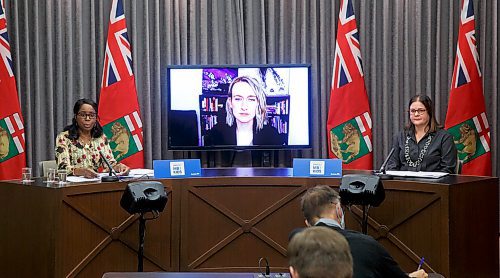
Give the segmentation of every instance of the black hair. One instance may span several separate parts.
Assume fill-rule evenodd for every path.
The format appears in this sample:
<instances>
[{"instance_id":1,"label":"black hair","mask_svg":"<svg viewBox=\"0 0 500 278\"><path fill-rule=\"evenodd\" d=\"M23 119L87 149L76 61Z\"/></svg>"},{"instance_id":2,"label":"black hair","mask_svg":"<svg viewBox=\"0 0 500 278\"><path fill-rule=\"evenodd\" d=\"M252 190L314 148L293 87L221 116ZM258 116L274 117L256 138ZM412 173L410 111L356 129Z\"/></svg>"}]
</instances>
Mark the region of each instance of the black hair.
<instances>
[{"instance_id":1,"label":"black hair","mask_svg":"<svg viewBox=\"0 0 500 278\"><path fill-rule=\"evenodd\" d=\"M68 131L68 138L71 140L77 140L80 135L79 128L76 119L77 115L80 110L81 106L85 104L91 105L98 114L98 105L93 100L87 99L79 99L75 104L73 109L74 115L72 119L72 123L64 128L63 131ZM97 117L94 127L91 130L91 134L92 138L97 138L101 137L103 133L103 129L99 122Z\"/></svg>"}]
</instances>

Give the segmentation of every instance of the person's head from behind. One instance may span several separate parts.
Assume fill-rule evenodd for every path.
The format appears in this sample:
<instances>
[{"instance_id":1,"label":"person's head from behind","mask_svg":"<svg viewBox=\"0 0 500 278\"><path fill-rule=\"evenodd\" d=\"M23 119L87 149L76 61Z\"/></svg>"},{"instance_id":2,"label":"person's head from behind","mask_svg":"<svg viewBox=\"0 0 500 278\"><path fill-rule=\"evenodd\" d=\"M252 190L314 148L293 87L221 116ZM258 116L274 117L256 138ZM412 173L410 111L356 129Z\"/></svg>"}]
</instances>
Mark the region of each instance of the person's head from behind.
<instances>
[{"instance_id":1,"label":"person's head from behind","mask_svg":"<svg viewBox=\"0 0 500 278\"><path fill-rule=\"evenodd\" d=\"M328 218L337 222L344 229L344 215L342 209L338 192L326 185L319 185L307 190L301 199L301 208L308 226L313 226L321 218Z\"/></svg>"},{"instance_id":2,"label":"person's head from behind","mask_svg":"<svg viewBox=\"0 0 500 278\"><path fill-rule=\"evenodd\" d=\"M226 122L230 127L236 122L237 125L251 123L256 120L257 131L258 130L262 129L266 120L266 96L260 84L256 79L246 76L240 76L233 80L229 88L227 101L226 102L226 110L227 114L226 118Z\"/></svg>"},{"instance_id":3,"label":"person's head from behind","mask_svg":"<svg viewBox=\"0 0 500 278\"><path fill-rule=\"evenodd\" d=\"M288 246L287 255L289 260L290 272L293 278L348 278L353 276L353 264L352 257L349 246L345 238L341 234L334 230L326 227L310 227L296 234L291 240Z\"/></svg>"},{"instance_id":4,"label":"person's head from behind","mask_svg":"<svg viewBox=\"0 0 500 278\"><path fill-rule=\"evenodd\" d=\"M75 104L73 110L74 115L72 120L72 124L64 129L69 131L71 137L77 136L73 140L78 138L80 134L90 132L91 136L95 138L102 136L102 128L97 120L98 116L98 105L93 100L87 99L79 99Z\"/></svg>"},{"instance_id":5,"label":"person's head from behind","mask_svg":"<svg viewBox=\"0 0 500 278\"><path fill-rule=\"evenodd\" d=\"M414 95L410 100L408 106L409 121L406 128L415 131L415 127L422 127L425 131L430 132L434 132L440 127L436 119L434 106L432 101L429 96L423 95Z\"/></svg>"}]
</instances>

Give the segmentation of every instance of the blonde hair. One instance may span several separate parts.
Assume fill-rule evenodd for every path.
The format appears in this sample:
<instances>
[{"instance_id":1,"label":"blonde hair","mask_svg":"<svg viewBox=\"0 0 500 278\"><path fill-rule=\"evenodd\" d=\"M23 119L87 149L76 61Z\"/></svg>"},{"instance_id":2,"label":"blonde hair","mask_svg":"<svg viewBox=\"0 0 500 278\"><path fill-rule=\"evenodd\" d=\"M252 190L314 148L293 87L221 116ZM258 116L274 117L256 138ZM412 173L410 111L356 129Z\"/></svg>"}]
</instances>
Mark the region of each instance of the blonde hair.
<instances>
[{"instance_id":1,"label":"blonde hair","mask_svg":"<svg viewBox=\"0 0 500 278\"><path fill-rule=\"evenodd\" d=\"M330 228L324 227L310 227L300 232L293 237L290 242L287 249L287 255L289 259L289 265L295 269L300 277L328 278L332 277L343 278L349 278L353 276L353 261L350 248L345 237L338 232Z\"/></svg>"},{"instance_id":2,"label":"blonde hair","mask_svg":"<svg viewBox=\"0 0 500 278\"><path fill-rule=\"evenodd\" d=\"M264 91L260 83L255 79L251 77L245 76L241 76L234 79L229 88L228 93L228 97L226 101L226 123L230 126L234 125L235 118L230 104L232 97L232 93L234 85L240 82L247 83L251 87L255 94L257 99L258 104L256 110L256 129L261 130L267 121L267 111L266 96Z\"/></svg>"}]
</instances>

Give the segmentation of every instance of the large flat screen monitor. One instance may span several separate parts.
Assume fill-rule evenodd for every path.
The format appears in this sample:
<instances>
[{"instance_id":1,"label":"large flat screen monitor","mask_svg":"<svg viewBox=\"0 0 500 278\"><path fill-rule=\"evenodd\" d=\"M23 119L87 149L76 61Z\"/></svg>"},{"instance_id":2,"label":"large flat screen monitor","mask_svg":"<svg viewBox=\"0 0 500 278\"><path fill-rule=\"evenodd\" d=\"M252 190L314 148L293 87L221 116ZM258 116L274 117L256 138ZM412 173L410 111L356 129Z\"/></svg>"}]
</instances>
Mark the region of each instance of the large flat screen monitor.
<instances>
[{"instance_id":1,"label":"large flat screen monitor","mask_svg":"<svg viewBox=\"0 0 500 278\"><path fill-rule=\"evenodd\" d=\"M311 86L310 65L298 64L291 65L231 65L217 66L211 65L199 66L172 66L167 68L165 77L163 97L167 98L168 135L168 148L172 150L248 149L285 149L289 148L302 149L311 148Z\"/></svg>"}]
</instances>

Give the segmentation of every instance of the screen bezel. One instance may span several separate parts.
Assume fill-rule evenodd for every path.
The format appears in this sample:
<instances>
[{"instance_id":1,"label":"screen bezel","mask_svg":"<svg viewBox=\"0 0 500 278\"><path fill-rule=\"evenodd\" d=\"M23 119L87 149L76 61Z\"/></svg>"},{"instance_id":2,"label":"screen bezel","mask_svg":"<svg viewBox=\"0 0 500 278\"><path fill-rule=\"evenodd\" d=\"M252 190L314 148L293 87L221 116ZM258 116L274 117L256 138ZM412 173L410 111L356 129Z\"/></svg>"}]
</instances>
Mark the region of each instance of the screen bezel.
<instances>
[{"instance_id":1,"label":"screen bezel","mask_svg":"<svg viewBox=\"0 0 500 278\"><path fill-rule=\"evenodd\" d=\"M311 64L223 64L219 65L170 65L165 67L162 79L162 87L161 98L167 101L161 101L166 105L166 109L161 110L166 111L167 127L168 132L167 141L167 146L168 150L191 151L205 151L228 150L244 151L245 150L289 150L312 149L312 89ZM171 144L170 115L172 115L171 102L171 84L170 80L171 70L176 69L193 69L216 68L262 68L260 67L271 68L307 68L307 77L308 83L307 94L308 104L307 102L308 114L308 140L309 144L305 145L257 145L247 146L227 145L205 146L180 146ZM201 128L198 122L197 129Z\"/></svg>"}]
</instances>

